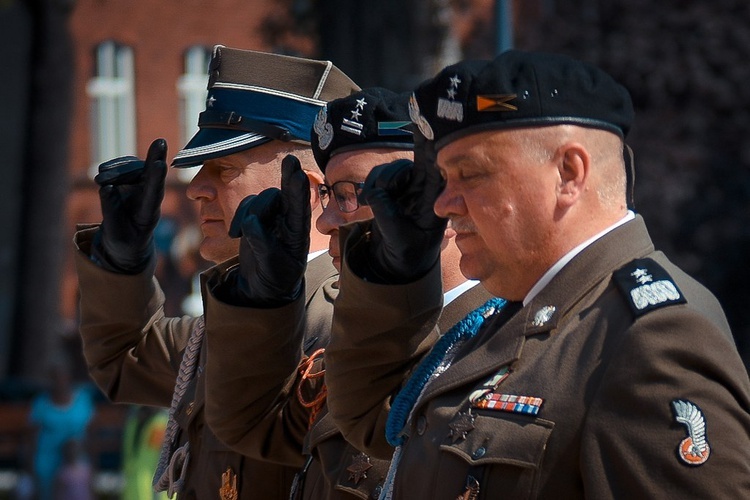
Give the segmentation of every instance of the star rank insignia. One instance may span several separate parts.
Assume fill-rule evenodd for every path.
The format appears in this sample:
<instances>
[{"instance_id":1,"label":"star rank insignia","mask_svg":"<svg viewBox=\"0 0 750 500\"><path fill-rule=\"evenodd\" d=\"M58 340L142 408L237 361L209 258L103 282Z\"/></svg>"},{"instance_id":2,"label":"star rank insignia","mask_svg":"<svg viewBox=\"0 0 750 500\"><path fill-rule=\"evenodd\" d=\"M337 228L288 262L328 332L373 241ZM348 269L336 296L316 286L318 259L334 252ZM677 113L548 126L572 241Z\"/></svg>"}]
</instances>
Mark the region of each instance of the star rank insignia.
<instances>
[{"instance_id":1,"label":"star rank insignia","mask_svg":"<svg viewBox=\"0 0 750 500\"><path fill-rule=\"evenodd\" d=\"M456 102L455 98L457 94L458 87L462 81L456 74L455 76L449 78L450 85L446 91L448 98L439 98L437 105L437 116L444 119L458 122L462 122L464 117L464 109L461 102Z\"/></svg>"},{"instance_id":2,"label":"star rank insignia","mask_svg":"<svg viewBox=\"0 0 750 500\"><path fill-rule=\"evenodd\" d=\"M613 274L614 281L625 297L634 316L638 317L656 309L667 306L686 303L686 299L665 269L652 259L648 258L634 260Z\"/></svg>"},{"instance_id":3,"label":"star rank insignia","mask_svg":"<svg viewBox=\"0 0 750 500\"><path fill-rule=\"evenodd\" d=\"M349 480L357 484L363 479L367 479L367 471L373 466L368 455L361 453L358 455L352 455L352 464L346 469L349 474Z\"/></svg>"},{"instance_id":4,"label":"star rank insignia","mask_svg":"<svg viewBox=\"0 0 750 500\"><path fill-rule=\"evenodd\" d=\"M230 467L222 475L222 484L219 490L219 496L220 500L238 500L237 480L237 476Z\"/></svg>"},{"instance_id":5,"label":"star rank insignia","mask_svg":"<svg viewBox=\"0 0 750 500\"><path fill-rule=\"evenodd\" d=\"M453 444L466 438L468 433L472 431L475 427L474 425L475 417L471 412L471 408L466 412L459 412L449 424L450 431L449 435L452 439Z\"/></svg>"},{"instance_id":6,"label":"star rank insignia","mask_svg":"<svg viewBox=\"0 0 750 500\"><path fill-rule=\"evenodd\" d=\"M697 466L704 463L708 460L710 453L710 447L707 441L705 417L700 409L693 403L689 401L676 399L671 402L674 410L675 420L686 426L688 437L682 440L678 448L678 455L683 462L688 465Z\"/></svg>"}]
</instances>

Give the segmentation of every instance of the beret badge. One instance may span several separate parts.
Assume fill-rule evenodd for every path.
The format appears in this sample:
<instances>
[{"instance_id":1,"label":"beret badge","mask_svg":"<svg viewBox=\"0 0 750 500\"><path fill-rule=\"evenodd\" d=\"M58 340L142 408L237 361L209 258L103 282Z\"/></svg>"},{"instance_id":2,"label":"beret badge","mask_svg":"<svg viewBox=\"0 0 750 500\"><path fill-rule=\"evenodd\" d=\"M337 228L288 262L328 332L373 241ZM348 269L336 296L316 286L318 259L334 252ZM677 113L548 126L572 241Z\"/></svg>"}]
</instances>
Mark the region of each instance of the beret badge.
<instances>
[{"instance_id":1,"label":"beret badge","mask_svg":"<svg viewBox=\"0 0 750 500\"><path fill-rule=\"evenodd\" d=\"M327 123L327 109L324 105L317 114L313 127L314 131L318 137L318 141L320 149L323 150L327 149L330 145L334 136L333 128L331 124Z\"/></svg>"},{"instance_id":2,"label":"beret badge","mask_svg":"<svg viewBox=\"0 0 750 500\"><path fill-rule=\"evenodd\" d=\"M434 140L434 133L426 118L421 113L415 96L413 93L409 99L409 114L412 122L416 124L424 137L428 140Z\"/></svg>"}]
</instances>

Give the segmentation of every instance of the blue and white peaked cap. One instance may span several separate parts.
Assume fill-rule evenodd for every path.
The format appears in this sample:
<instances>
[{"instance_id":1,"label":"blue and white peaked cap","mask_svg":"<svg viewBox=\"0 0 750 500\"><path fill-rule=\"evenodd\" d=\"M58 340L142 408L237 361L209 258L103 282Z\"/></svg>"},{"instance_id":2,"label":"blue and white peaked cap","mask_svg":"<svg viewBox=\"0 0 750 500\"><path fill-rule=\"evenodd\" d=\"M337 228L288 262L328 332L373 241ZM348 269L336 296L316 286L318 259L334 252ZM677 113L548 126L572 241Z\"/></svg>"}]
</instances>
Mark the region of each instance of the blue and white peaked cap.
<instances>
[{"instance_id":1,"label":"blue and white peaked cap","mask_svg":"<svg viewBox=\"0 0 750 500\"><path fill-rule=\"evenodd\" d=\"M310 145L312 127L319 110L330 100L347 96L359 90L358 86L330 61L322 61L254 51L235 49L217 45L214 49L209 68L208 94L205 111L200 114L198 122L199 130L183 149L175 155L172 165L179 168L199 165L208 160L229 155L264 144L272 140L292 141Z\"/></svg>"}]
</instances>

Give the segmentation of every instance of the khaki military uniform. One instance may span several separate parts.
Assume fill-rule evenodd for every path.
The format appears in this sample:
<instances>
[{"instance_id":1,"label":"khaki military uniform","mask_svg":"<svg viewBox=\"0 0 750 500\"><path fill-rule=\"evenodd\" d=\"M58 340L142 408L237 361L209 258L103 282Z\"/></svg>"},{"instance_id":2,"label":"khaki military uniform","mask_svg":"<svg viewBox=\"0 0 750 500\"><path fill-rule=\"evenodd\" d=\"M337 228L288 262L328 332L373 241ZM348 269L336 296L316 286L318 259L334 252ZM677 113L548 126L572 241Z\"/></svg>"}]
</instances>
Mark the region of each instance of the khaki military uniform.
<instances>
[{"instance_id":1,"label":"khaki military uniform","mask_svg":"<svg viewBox=\"0 0 750 500\"><path fill-rule=\"evenodd\" d=\"M299 346L306 328L321 331L330 327L334 300L337 295L336 278L330 278L322 289L325 300L304 306L303 299L276 309L259 309L236 307L220 302L210 293L207 302L207 317L221 319L211 322L207 329L208 357L206 372L213 390L207 396L207 421L217 436L232 448L253 458L298 466L301 470L291 498L310 500L337 500L377 498L390 465L390 455L381 459L363 453L345 441L330 417L324 402L308 430L310 410L302 406L298 397L299 390L304 401L312 401L323 386L323 377L303 378L298 368L305 358ZM481 286L476 286L455 299L446 309L444 316L449 327L469 311L483 303L489 296ZM319 357L310 373L319 374L324 368ZM240 336L255 339L241 344L230 342ZM287 336L279 336L277 331L296 332ZM321 340L328 341L328 335L324 334Z\"/></svg>"},{"instance_id":2,"label":"khaki military uniform","mask_svg":"<svg viewBox=\"0 0 750 500\"><path fill-rule=\"evenodd\" d=\"M654 248L640 216L591 244L568 263L536 297L507 320L501 312L488 320L476 337L463 345L446 371L428 384L406 427L407 436L394 482L393 499L514 498L750 498L750 381L737 353L723 313L715 298ZM437 316L440 298L433 292L439 281L437 270L415 283L391 287L366 283L344 269L331 340L326 355L330 413L351 443L371 452L387 452L382 432L389 401L399 381L394 369L409 366Z\"/></svg>"},{"instance_id":3,"label":"khaki military uniform","mask_svg":"<svg viewBox=\"0 0 750 500\"><path fill-rule=\"evenodd\" d=\"M114 402L170 407L178 370L189 336L199 322L199 317L166 318L163 313L164 296L151 270L137 275L115 274L102 269L89 259L91 241L95 228L78 231L75 237L77 251L75 256L81 296L81 332L84 350L90 374L101 390ZM233 451L220 442L205 423L204 410L207 383L204 371L206 338L205 335L197 370L176 410L175 417L181 428L179 442L190 441L190 454L185 485L179 499L231 498L235 491L239 499L262 498L286 499L297 468L251 459ZM309 263L308 282L309 295L315 294L328 276L335 272L328 259L320 258ZM202 286L213 277L222 273L237 261L228 261L209 270L201 276ZM207 308L206 322L210 325L214 319ZM320 336L314 327L308 331L313 338ZM247 337L236 337L233 342L252 341ZM313 339L308 346L313 350L317 343ZM330 330L326 324L325 335Z\"/></svg>"}]
</instances>

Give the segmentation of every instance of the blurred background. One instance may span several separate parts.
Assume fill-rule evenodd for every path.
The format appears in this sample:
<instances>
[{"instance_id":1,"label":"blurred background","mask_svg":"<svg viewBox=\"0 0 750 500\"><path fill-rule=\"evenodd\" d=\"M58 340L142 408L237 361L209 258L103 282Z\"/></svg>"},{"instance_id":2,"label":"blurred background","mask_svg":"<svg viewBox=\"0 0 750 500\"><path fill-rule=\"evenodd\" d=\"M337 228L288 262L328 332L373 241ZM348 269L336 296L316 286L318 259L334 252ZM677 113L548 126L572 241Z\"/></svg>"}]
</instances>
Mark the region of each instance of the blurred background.
<instances>
[{"instance_id":1,"label":"blurred background","mask_svg":"<svg viewBox=\"0 0 750 500\"><path fill-rule=\"evenodd\" d=\"M636 105L636 124L628 139L636 157L636 210L643 214L657 246L714 292L723 304L745 363L750 365L750 265L750 140L750 4L745 0L626 0L159 0L0 0L0 94L5 96L0 117L0 218L3 237L0 241L0 498L30 498L36 485L29 476L34 461L55 453L59 469L86 485L95 498L146 498L128 490L138 478L138 462L150 466L147 450L158 447L164 415L155 410L108 404L88 380L77 333L77 288L71 242L76 224L100 221L98 197L92 174L100 162L124 154L144 155L154 137L167 138L171 158L195 131L198 113L204 109L207 66L213 44L332 60L361 86L381 85L398 91L410 89L446 65L467 58L489 58L509 48L562 52L601 66L629 89ZM196 209L183 193L193 169L170 172L157 238L160 280L168 298L167 315L202 314L195 276L208 265L197 255ZM69 412L65 428L55 428L60 411ZM57 443L44 456L42 443L50 439Z\"/></svg>"}]
</instances>

